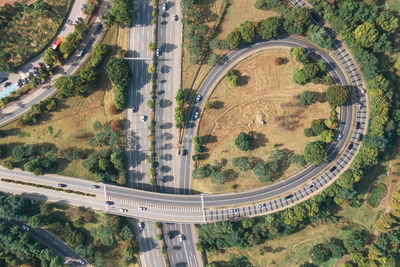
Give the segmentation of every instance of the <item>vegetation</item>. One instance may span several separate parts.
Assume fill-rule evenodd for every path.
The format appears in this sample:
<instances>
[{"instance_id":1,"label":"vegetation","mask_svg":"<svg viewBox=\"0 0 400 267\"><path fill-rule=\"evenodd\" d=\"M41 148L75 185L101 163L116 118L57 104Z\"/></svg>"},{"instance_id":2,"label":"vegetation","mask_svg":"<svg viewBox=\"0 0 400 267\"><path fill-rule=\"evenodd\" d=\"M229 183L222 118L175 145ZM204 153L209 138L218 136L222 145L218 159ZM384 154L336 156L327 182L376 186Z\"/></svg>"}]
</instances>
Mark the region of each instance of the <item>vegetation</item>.
<instances>
[{"instance_id":1,"label":"vegetation","mask_svg":"<svg viewBox=\"0 0 400 267\"><path fill-rule=\"evenodd\" d=\"M0 44L0 71L5 71L9 72L14 71L20 66L46 47L55 36L61 24L69 9L71 2L70 0L41 0L29 5L25 2L18 2L13 5L6 4L0 8L0 35L2 36Z\"/></svg>"},{"instance_id":2,"label":"vegetation","mask_svg":"<svg viewBox=\"0 0 400 267\"><path fill-rule=\"evenodd\" d=\"M317 141L307 144L304 150L304 158L307 163L309 163L319 165L327 158L327 153L325 152L324 145L321 141Z\"/></svg>"},{"instance_id":3,"label":"vegetation","mask_svg":"<svg viewBox=\"0 0 400 267\"><path fill-rule=\"evenodd\" d=\"M305 91L300 94L300 102L303 106L307 106L312 104L315 103L316 99L316 97L314 93L309 91Z\"/></svg>"},{"instance_id":4,"label":"vegetation","mask_svg":"<svg viewBox=\"0 0 400 267\"><path fill-rule=\"evenodd\" d=\"M238 79L239 77L235 71L231 70L227 72L226 76L228 80L228 83L230 87L234 87L238 86Z\"/></svg>"},{"instance_id":5,"label":"vegetation","mask_svg":"<svg viewBox=\"0 0 400 267\"><path fill-rule=\"evenodd\" d=\"M107 25L110 26L115 22L116 23L120 26L122 27L126 27L130 25L133 19L134 15L134 11L133 2L128 0L113 0L112 2L111 0L111 5L110 12L108 12L106 16L105 15Z\"/></svg>"},{"instance_id":6,"label":"vegetation","mask_svg":"<svg viewBox=\"0 0 400 267\"><path fill-rule=\"evenodd\" d=\"M235 142L236 147L240 150L245 151L252 149L253 145L253 137L243 132L242 132L236 137Z\"/></svg>"},{"instance_id":7,"label":"vegetation","mask_svg":"<svg viewBox=\"0 0 400 267\"><path fill-rule=\"evenodd\" d=\"M333 106L339 106L344 105L347 101L349 97L349 93L348 89L342 86L331 86L327 88L326 98L329 104Z\"/></svg>"},{"instance_id":8,"label":"vegetation","mask_svg":"<svg viewBox=\"0 0 400 267\"><path fill-rule=\"evenodd\" d=\"M111 58L105 68L107 72L108 76L110 80L114 85L114 104L117 109L120 110L124 110L128 101L128 96L127 87L132 75L128 63L124 59L120 58Z\"/></svg>"}]
</instances>

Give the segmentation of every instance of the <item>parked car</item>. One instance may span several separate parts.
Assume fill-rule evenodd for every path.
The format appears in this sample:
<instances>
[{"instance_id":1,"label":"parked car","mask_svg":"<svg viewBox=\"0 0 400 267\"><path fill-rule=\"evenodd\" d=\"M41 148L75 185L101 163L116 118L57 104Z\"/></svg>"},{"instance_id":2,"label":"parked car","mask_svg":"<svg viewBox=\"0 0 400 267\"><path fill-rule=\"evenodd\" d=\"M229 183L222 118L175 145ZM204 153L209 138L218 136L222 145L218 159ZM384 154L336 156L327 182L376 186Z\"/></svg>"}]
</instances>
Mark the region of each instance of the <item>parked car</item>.
<instances>
[{"instance_id":1,"label":"parked car","mask_svg":"<svg viewBox=\"0 0 400 267\"><path fill-rule=\"evenodd\" d=\"M358 141L362 141L363 137L363 134L359 134L358 137Z\"/></svg>"},{"instance_id":2,"label":"parked car","mask_svg":"<svg viewBox=\"0 0 400 267\"><path fill-rule=\"evenodd\" d=\"M357 122L356 125L356 129L360 129L361 126L360 122Z\"/></svg>"},{"instance_id":3,"label":"parked car","mask_svg":"<svg viewBox=\"0 0 400 267\"><path fill-rule=\"evenodd\" d=\"M141 211L146 211L148 209L145 207L139 207L138 209Z\"/></svg>"},{"instance_id":4,"label":"parked car","mask_svg":"<svg viewBox=\"0 0 400 267\"><path fill-rule=\"evenodd\" d=\"M0 84L9 79L6 77L2 77L4 78L0 78Z\"/></svg>"},{"instance_id":5,"label":"parked car","mask_svg":"<svg viewBox=\"0 0 400 267\"><path fill-rule=\"evenodd\" d=\"M11 85L11 82L7 82L3 84L4 89L5 88Z\"/></svg>"},{"instance_id":6,"label":"parked car","mask_svg":"<svg viewBox=\"0 0 400 267\"><path fill-rule=\"evenodd\" d=\"M162 10L165 11L167 10L167 3L163 3L162 6Z\"/></svg>"},{"instance_id":7,"label":"parked car","mask_svg":"<svg viewBox=\"0 0 400 267\"><path fill-rule=\"evenodd\" d=\"M161 52L159 48L157 48L156 53L157 56L160 56L161 54Z\"/></svg>"},{"instance_id":8,"label":"parked car","mask_svg":"<svg viewBox=\"0 0 400 267\"><path fill-rule=\"evenodd\" d=\"M348 150L351 150L353 148L354 144L352 143L351 142L348 146Z\"/></svg>"},{"instance_id":9,"label":"parked car","mask_svg":"<svg viewBox=\"0 0 400 267\"><path fill-rule=\"evenodd\" d=\"M143 230L145 225L143 222L141 222L138 224L139 230Z\"/></svg>"},{"instance_id":10,"label":"parked car","mask_svg":"<svg viewBox=\"0 0 400 267\"><path fill-rule=\"evenodd\" d=\"M142 116L141 117L141 121L145 122L146 120L146 116L144 115Z\"/></svg>"},{"instance_id":11,"label":"parked car","mask_svg":"<svg viewBox=\"0 0 400 267\"><path fill-rule=\"evenodd\" d=\"M112 205L115 203L112 201L105 201L105 204L108 205Z\"/></svg>"},{"instance_id":12,"label":"parked car","mask_svg":"<svg viewBox=\"0 0 400 267\"><path fill-rule=\"evenodd\" d=\"M124 208L121 208L120 211L121 212L125 213L129 211L128 210Z\"/></svg>"},{"instance_id":13,"label":"parked car","mask_svg":"<svg viewBox=\"0 0 400 267\"><path fill-rule=\"evenodd\" d=\"M312 188L316 185L313 181L311 184L309 184L308 188Z\"/></svg>"},{"instance_id":14,"label":"parked car","mask_svg":"<svg viewBox=\"0 0 400 267\"><path fill-rule=\"evenodd\" d=\"M185 240L185 236L181 234L179 236L179 241L181 242Z\"/></svg>"},{"instance_id":15,"label":"parked car","mask_svg":"<svg viewBox=\"0 0 400 267\"><path fill-rule=\"evenodd\" d=\"M177 21L178 20L178 16L176 14L172 16L172 21Z\"/></svg>"},{"instance_id":16,"label":"parked car","mask_svg":"<svg viewBox=\"0 0 400 267\"><path fill-rule=\"evenodd\" d=\"M183 149L182 152L182 156L186 156L188 153L187 149Z\"/></svg>"},{"instance_id":17,"label":"parked car","mask_svg":"<svg viewBox=\"0 0 400 267\"><path fill-rule=\"evenodd\" d=\"M338 167L334 166L330 169L330 172L332 172L336 170L337 168Z\"/></svg>"},{"instance_id":18,"label":"parked car","mask_svg":"<svg viewBox=\"0 0 400 267\"><path fill-rule=\"evenodd\" d=\"M231 209L230 212L231 213L235 213L239 211L236 207L235 209Z\"/></svg>"},{"instance_id":19,"label":"parked car","mask_svg":"<svg viewBox=\"0 0 400 267\"><path fill-rule=\"evenodd\" d=\"M264 203L262 204L260 204L256 207L261 208L266 206L266 204Z\"/></svg>"},{"instance_id":20,"label":"parked car","mask_svg":"<svg viewBox=\"0 0 400 267\"><path fill-rule=\"evenodd\" d=\"M31 229L27 226L23 225L22 228L24 231L28 231Z\"/></svg>"},{"instance_id":21,"label":"parked car","mask_svg":"<svg viewBox=\"0 0 400 267\"><path fill-rule=\"evenodd\" d=\"M82 57L84 53L84 50L79 50L77 54L78 57Z\"/></svg>"},{"instance_id":22,"label":"parked car","mask_svg":"<svg viewBox=\"0 0 400 267\"><path fill-rule=\"evenodd\" d=\"M287 200L293 198L293 194L288 194L290 195L285 196L285 200Z\"/></svg>"},{"instance_id":23,"label":"parked car","mask_svg":"<svg viewBox=\"0 0 400 267\"><path fill-rule=\"evenodd\" d=\"M200 115L200 114L197 110L194 115L194 119L198 119Z\"/></svg>"}]
</instances>

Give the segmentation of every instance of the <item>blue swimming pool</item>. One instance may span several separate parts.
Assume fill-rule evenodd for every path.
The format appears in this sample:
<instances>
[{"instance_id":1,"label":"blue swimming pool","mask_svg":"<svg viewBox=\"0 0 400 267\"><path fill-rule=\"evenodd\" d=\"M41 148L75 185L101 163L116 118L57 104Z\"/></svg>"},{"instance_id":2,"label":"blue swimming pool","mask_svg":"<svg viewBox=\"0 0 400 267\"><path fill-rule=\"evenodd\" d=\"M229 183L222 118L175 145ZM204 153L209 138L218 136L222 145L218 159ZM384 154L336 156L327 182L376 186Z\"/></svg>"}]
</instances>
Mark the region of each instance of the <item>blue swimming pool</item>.
<instances>
[{"instance_id":1,"label":"blue swimming pool","mask_svg":"<svg viewBox=\"0 0 400 267\"><path fill-rule=\"evenodd\" d=\"M1 99L9 95L13 92L17 90L18 88L17 89L17 84L13 84L9 86L10 87L5 88L0 91L0 99Z\"/></svg>"}]
</instances>

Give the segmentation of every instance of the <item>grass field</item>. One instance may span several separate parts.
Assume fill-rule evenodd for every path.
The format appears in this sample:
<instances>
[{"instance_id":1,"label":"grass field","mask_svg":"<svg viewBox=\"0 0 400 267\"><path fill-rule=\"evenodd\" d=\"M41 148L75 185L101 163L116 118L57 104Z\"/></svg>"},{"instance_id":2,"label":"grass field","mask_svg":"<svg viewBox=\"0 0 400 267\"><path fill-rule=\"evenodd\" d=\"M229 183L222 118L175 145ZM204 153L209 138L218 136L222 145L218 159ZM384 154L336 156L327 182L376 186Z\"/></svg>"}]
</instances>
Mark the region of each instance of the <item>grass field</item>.
<instances>
[{"instance_id":1,"label":"grass field","mask_svg":"<svg viewBox=\"0 0 400 267\"><path fill-rule=\"evenodd\" d=\"M112 87L103 68L100 75L101 79L99 89L93 91L89 96L84 98L79 96L67 98L61 101L61 107L57 108L57 111L47 114L47 119L37 125L31 126L22 126L16 121L1 128L7 131L8 136L4 138L4 142L11 145L24 143L29 144L47 142L55 144L60 152L68 148L73 147L81 149L91 149L88 142L94 132L93 127L93 123L98 120L102 123L115 119L121 119L124 115L123 113L116 115L109 115L107 109L109 105L113 100ZM85 178L94 179L95 177L82 167L82 160L75 160L71 162L64 160L59 160L59 166L56 172L62 175ZM114 25L109 31L104 38L103 43L113 46L118 46L117 32L118 28ZM116 53L119 49L114 49ZM106 59L103 64L107 63Z\"/></svg>"},{"instance_id":2,"label":"grass field","mask_svg":"<svg viewBox=\"0 0 400 267\"><path fill-rule=\"evenodd\" d=\"M48 3L49 9L40 8L40 11L33 11L33 7L29 9L32 10L27 13L21 8L14 8L10 9L11 16L12 20L8 21L7 26L2 26L0 29L0 34L2 37L0 40L0 48L1 50L10 54L9 60L17 65L17 66L29 59L49 44L49 43L55 36L59 27L67 13L71 0L45 0L41 2Z\"/></svg>"},{"instance_id":3,"label":"grass field","mask_svg":"<svg viewBox=\"0 0 400 267\"><path fill-rule=\"evenodd\" d=\"M291 81L292 74L297 65L291 58L288 50L278 49L264 51L250 57L239 63L234 69L240 72L242 86L232 88L228 86L227 79L223 78L210 96L209 101L217 101L220 107L217 109L205 110L200 121L198 135L207 137L209 141L206 147L208 158L200 161L200 165L211 164L216 160L227 159L229 167L232 158L242 156L266 160L270 152L275 150L274 145L278 144L280 149L292 154L301 154L305 145L315 139L304 137L304 128L309 127L312 119L323 119L329 116L330 108L326 102L319 102L307 107L301 106L298 97L301 92L305 90L316 92L321 97L324 93L327 86L310 84L302 86L296 84ZM232 185L237 184L237 191L257 187L263 184L249 171L241 174L237 179L229 181L222 185L215 185L208 179L194 181L193 189L207 193L212 193L232 191ZM256 148L250 151L239 151L234 144L234 139L241 132L251 133L255 136ZM276 57L288 58L288 63L276 67L273 62ZM285 177L299 170L294 163L284 173ZM263 126L260 122L261 119L266 122Z\"/></svg>"},{"instance_id":4,"label":"grass field","mask_svg":"<svg viewBox=\"0 0 400 267\"><path fill-rule=\"evenodd\" d=\"M397 11L398 15L400 11L400 1L396 0L387 0L385 6L385 8L387 8L394 11Z\"/></svg>"},{"instance_id":5,"label":"grass field","mask_svg":"<svg viewBox=\"0 0 400 267\"><path fill-rule=\"evenodd\" d=\"M372 188L371 192L368 197L368 203L374 207L377 207L379 204L381 199L385 196L387 192L386 188L384 184L375 184Z\"/></svg>"},{"instance_id":6,"label":"grass field","mask_svg":"<svg viewBox=\"0 0 400 267\"><path fill-rule=\"evenodd\" d=\"M218 266L228 267L227 262L231 256L245 255L255 267L283 266L297 266L309 260L309 250L315 245L333 237L344 239L350 232L348 225L345 221L340 221L337 223L325 223L314 226L307 226L305 229L294 234L266 242L262 244L254 246L248 249L240 250L236 248L226 249L226 253L214 255L210 253L207 254L208 262L217 262L222 264ZM264 255L260 255L260 250L264 250ZM271 247L274 252L267 252L269 247L270 251L271 251ZM329 267L329 264L324 265Z\"/></svg>"}]
</instances>

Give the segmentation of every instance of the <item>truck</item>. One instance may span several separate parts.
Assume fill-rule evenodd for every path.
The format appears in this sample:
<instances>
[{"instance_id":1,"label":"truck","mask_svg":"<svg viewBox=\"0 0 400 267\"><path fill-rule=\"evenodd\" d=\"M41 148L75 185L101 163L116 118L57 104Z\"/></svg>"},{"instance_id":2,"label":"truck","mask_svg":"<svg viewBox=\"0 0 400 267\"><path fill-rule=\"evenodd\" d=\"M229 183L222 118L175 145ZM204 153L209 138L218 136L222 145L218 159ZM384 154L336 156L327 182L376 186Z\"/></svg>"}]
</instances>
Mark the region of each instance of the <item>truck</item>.
<instances>
[{"instance_id":1,"label":"truck","mask_svg":"<svg viewBox=\"0 0 400 267\"><path fill-rule=\"evenodd\" d=\"M58 37L58 38L55 43L52 44L51 48L54 50L56 50L59 46L61 43L61 37Z\"/></svg>"}]
</instances>

